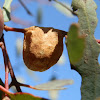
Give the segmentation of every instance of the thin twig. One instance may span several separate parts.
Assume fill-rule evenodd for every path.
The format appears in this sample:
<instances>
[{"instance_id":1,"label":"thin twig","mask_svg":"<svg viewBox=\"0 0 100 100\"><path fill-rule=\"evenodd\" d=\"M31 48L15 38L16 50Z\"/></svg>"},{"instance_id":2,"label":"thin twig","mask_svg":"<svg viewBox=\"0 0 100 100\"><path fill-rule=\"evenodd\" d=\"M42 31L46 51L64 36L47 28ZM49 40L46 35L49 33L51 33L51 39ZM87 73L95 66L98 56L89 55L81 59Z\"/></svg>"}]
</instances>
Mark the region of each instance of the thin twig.
<instances>
[{"instance_id":1,"label":"thin twig","mask_svg":"<svg viewBox=\"0 0 100 100\"><path fill-rule=\"evenodd\" d=\"M0 45L3 46L4 46L4 52L3 52L5 57L6 57L7 62L9 70L12 80L12 81L15 86L17 91L20 92L21 92L21 88L20 87L17 83L18 83L14 74L13 69L10 62L8 54L6 48L5 42L3 36L1 39L1 44ZM1 45L2 44L4 45ZM2 48L3 48L3 47L2 46Z\"/></svg>"},{"instance_id":2,"label":"thin twig","mask_svg":"<svg viewBox=\"0 0 100 100\"><path fill-rule=\"evenodd\" d=\"M66 8L68 10L74 15L76 16L77 15L74 11L64 4L60 2L57 0L52 0Z\"/></svg>"},{"instance_id":3,"label":"thin twig","mask_svg":"<svg viewBox=\"0 0 100 100\"><path fill-rule=\"evenodd\" d=\"M37 90L35 87L25 84L18 82L16 83L20 86L22 86L26 87ZM12 87L14 84L11 82L9 86L10 87Z\"/></svg>"},{"instance_id":4,"label":"thin twig","mask_svg":"<svg viewBox=\"0 0 100 100\"><path fill-rule=\"evenodd\" d=\"M5 67L5 88L8 90L9 89L8 80L9 69L8 68L8 62L6 54L5 47L3 42L0 42L0 46L2 50L3 54L4 61Z\"/></svg>"},{"instance_id":5,"label":"thin twig","mask_svg":"<svg viewBox=\"0 0 100 100\"><path fill-rule=\"evenodd\" d=\"M4 30L7 31L12 31L25 33L27 30L27 29L14 28L4 25ZM67 35L68 32L61 30L60 30L64 36ZM46 28L51 29L53 27L48 27ZM38 27L42 29L44 27ZM37 27L37 26L36 25L36 27Z\"/></svg>"},{"instance_id":6,"label":"thin twig","mask_svg":"<svg viewBox=\"0 0 100 100\"><path fill-rule=\"evenodd\" d=\"M5 88L8 90L9 89L8 80L9 71L8 66L8 62L6 54L6 52L4 44L3 44L1 48L2 48L3 55L4 59L5 69Z\"/></svg>"},{"instance_id":7,"label":"thin twig","mask_svg":"<svg viewBox=\"0 0 100 100\"><path fill-rule=\"evenodd\" d=\"M25 30L24 29L16 28L9 27L5 25L4 26L4 30L7 31L12 31L25 33Z\"/></svg>"},{"instance_id":8,"label":"thin twig","mask_svg":"<svg viewBox=\"0 0 100 100\"><path fill-rule=\"evenodd\" d=\"M0 90L3 91L3 92L9 94L7 93L12 94L14 93L12 93L7 90L2 86L0 84Z\"/></svg>"},{"instance_id":9,"label":"thin twig","mask_svg":"<svg viewBox=\"0 0 100 100\"><path fill-rule=\"evenodd\" d=\"M9 68L12 80L12 82L16 88L16 89L18 92L22 92L21 88L20 88L19 84L16 83L18 83L13 71L10 61L11 60L8 60Z\"/></svg>"},{"instance_id":10,"label":"thin twig","mask_svg":"<svg viewBox=\"0 0 100 100\"><path fill-rule=\"evenodd\" d=\"M22 1L23 0L19 0L20 3L29 15L33 16L31 12L30 12L26 6Z\"/></svg>"},{"instance_id":11,"label":"thin twig","mask_svg":"<svg viewBox=\"0 0 100 100\"><path fill-rule=\"evenodd\" d=\"M9 90L8 77L9 75L8 62L6 54L5 46L3 42L1 40L0 42L0 46L2 50L3 54L4 61L5 67L5 82L4 86L5 84L5 89L8 90ZM8 98L6 99L10 100L8 96L7 95L6 93L4 98ZM3 36L2 34L2 36L1 39Z\"/></svg>"},{"instance_id":12,"label":"thin twig","mask_svg":"<svg viewBox=\"0 0 100 100\"><path fill-rule=\"evenodd\" d=\"M42 89L38 89L30 85L25 84L18 82L16 83L20 86L21 86L29 88L36 90L40 90ZM10 87L12 87L14 84L11 82L9 86Z\"/></svg>"},{"instance_id":13,"label":"thin twig","mask_svg":"<svg viewBox=\"0 0 100 100\"><path fill-rule=\"evenodd\" d=\"M12 31L25 33L27 31L25 29L15 28L10 27L5 25L4 28L5 31ZM65 36L65 38L69 37L67 35L68 32L63 31L63 33ZM99 44L100 44L100 40L96 40Z\"/></svg>"}]
</instances>

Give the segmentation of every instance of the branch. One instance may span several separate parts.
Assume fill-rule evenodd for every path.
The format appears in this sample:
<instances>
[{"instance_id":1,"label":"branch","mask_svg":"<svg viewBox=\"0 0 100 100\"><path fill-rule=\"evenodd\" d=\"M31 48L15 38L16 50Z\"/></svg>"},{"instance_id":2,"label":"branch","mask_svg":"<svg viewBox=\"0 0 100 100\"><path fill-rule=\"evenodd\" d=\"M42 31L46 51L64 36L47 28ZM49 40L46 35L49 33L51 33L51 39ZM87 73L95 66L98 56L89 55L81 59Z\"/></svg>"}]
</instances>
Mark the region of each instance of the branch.
<instances>
[{"instance_id":1,"label":"branch","mask_svg":"<svg viewBox=\"0 0 100 100\"><path fill-rule=\"evenodd\" d=\"M18 82L16 83L20 86L26 87L37 90L35 87L25 84ZM11 82L9 86L10 87L14 86L14 84L17 84L12 82Z\"/></svg>"},{"instance_id":2,"label":"branch","mask_svg":"<svg viewBox=\"0 0 100 100\"><path fill-rule=\"evenodd\" d=\"M9 94L7 93L12 94L14 93L12 93L7 90L2 86L0 84L0 90L3 91L3 92Z\"/></svg>"},{"instance_id":3,"label":"branch","mask_svg":"<svg viewBox=\"0 0 100 100\"><path fill-rule=\"evenodd\" d=\"M4 84L1 78L0 79L0 85L4 86Z\"/></svg>"},{"instance_id":4,"label":"branch","mask_svg":"<svg viewBox=\"0 0 100 100\"><path fill-rule=\"evenodd\" d=\"M17 81L13 71L13 69L10 62L8 54L6 49L5 42L3 36L2 36L0 44L0 46L4 46L0 48L3 48L4 52L3 50L3 56L5 57L7 65L8 65L9 71L13 82L16 83L17 83ZM19 85L18 84L14 84L16 88L17 91L20 92L21 92L21 89Z\"/></svg>"},{"instance_id":5,"label":"branch","mask_svg":"<svg viewBox=\"0 0 100 100\"><path fill-rule=\"evenodd\" d=\"M24 29L16 28L9 27L5 25L4 26L4 30L7 31L12 31L25 33L25 30Z\"/></svg>"},{"instance_id":6,"label":"branch","mask_svg":"<svg viewBox=\"0 0 100 100\"><path fill-rule=\"evenodd\" d=\"M9 69L8 68L8 62L6 52L5 46L3 42L0 42L0 44L3 54L4 61L5 67L5 88L8 90L9 89L8 80Z\"/></svg>"},{"instance_id":7,"label":"branch","mask_svg":"<svg viewBox=\"0 0 100 100\"><path fill-rule=\"evenodd\" d=\"M15 28L9 27L5 25L4 28L5 31L12 31L25 33L27 31L25 29ZM100 44L100 40L97 39L96 41ZM65 34L65 38L67 38L68 37L66 33ZM67 33L68 33L68 32L67 31Z\"/></svg>"},{"instance_id":8,"label":"branch","mask_svg":"<svg viewBox=\"0 0 100 100\"><path fill-rule=\"evenodd\" d=\"M25 33L27 30L27 29L14 28L4 25L4 30L7 31L12 31ZM62 31L63 30L59 30L63 32L62 33L64 36L67 35L68 32ZM50 27L46 27L50 29L52 28ZM42 28L44 27L40 27L38 28ZM37 27L37 26L36 25L36 27Z\"/></svg>"}]
</instances>

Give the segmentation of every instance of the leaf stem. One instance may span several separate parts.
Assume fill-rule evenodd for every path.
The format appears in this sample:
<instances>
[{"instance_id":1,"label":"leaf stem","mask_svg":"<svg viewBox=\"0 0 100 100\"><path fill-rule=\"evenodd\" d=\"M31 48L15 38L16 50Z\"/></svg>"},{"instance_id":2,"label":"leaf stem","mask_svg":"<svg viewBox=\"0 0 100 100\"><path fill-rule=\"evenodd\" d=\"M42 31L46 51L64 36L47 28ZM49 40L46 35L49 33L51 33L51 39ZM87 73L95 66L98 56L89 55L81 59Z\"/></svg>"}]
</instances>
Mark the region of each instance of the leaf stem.
<instances>
[{"instance_id":1,"label":"leaf stem","mask_svg":"<svg viewBox=\"0 0 100 100\"><path fill-rule=\"evenodd\" d=\"M27 87L32 89L39 90L34 87L26 84L25 84L18 82L17 85L18 83L20 87L21 86ZM11 86L9 87L13 86L12 82L9 86Z\"/></svg>"}]
</instances>

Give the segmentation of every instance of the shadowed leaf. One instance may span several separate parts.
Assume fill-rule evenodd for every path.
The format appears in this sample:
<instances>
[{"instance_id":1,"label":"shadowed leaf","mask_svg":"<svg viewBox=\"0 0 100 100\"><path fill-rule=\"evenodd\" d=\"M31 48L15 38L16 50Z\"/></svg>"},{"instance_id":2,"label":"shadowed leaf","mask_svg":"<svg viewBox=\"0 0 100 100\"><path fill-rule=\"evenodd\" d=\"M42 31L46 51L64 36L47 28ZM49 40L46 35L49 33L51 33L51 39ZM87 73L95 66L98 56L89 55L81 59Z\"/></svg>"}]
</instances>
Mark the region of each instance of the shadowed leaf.
<instances>
[{"instance_id":1,"label":"shadowed leaf","mask_svg":"<svg viewBox=\"0 0 100 100\"><path fill-rule=\"evenodd\" d=\"M67 45L66 43L67 46L69 57L71 64L74 64L78 62L82 57L84 52L85 46L85 36L81 35L79 35L79 25L77 24L72 24L69 30L68 35L68 39L66 41Z\"/></svg>"},{"instance_id":2,"label":"shadowed leaf","mask_svg":"<svg viewBox=\"0 0 100 100\"><path fill-rule=\"evenodd\" d=\"M80 35L84 34L85 35L86 35L85 41L86 43L84 53L81 60L74 64L73 65L72 67L77 71L79 72L82 77L82 83L81 90L82 96L81 100L94 100L98 97L100 97L100 66L98 62L98 58L100 51L100 44L99 46L95 38L94 37L94 32L97 25L97 20L98 22L96 11L97 6L94 1L95 0L73 0L72 3L73 10L75 10L75 12L76 12L79 19L79 22L78 20L80 27ZM80 49L79 47L78 49Z\"/></svg>"}]
</instances>

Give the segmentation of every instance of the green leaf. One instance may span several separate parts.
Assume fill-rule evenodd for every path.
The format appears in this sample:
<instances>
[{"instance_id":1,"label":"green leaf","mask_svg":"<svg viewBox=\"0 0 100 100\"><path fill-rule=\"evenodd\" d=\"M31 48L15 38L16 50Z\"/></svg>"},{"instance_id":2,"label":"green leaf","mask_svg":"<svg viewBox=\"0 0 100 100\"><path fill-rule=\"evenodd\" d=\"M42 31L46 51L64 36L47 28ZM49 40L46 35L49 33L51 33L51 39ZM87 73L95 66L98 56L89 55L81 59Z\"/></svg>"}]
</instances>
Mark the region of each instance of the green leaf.
<instances>
[{"instance_id":1,"label":"green leaf","mask_svg":"<svg viewBox=\"0 0 100 100\"><path fill-rule=\"evenodd\" d=\"M11 99L12 100L47 100L49 99L39 98L41 97L36 97L31 94L27 93L16 93L12 94L8 93L8 95Z\"/></svg>"},{"instance_id":2,"label":"green leaf","mask_svg":"<svg viewBox=\"0 0 100 100\"><path fill-rule=\"evenodd\" d=\"M80 62L80 60L82 57L84 52L85 46L85 36L81 35L79 35L79 25L77 24L72 24L70 27L68 34L68 37L66 41L67 45L67 46L69 57L71 64L76 64L79 60Z\"/></svg>"},{"instance_id":3,"label":"green leaf","mask_svg":"<svg viewBox=\"0 0 100 100\"><path fill-rule=\"evenodd\" d=\"M7 22L11 20L10 16L11 8L11 4L12 0L5 0L3 7L3 9L4 21Z\"/></svg>"},{"instance_id":4,"label":"green leaf","mask_svg":"<svg viewBox=\"0 0 100 100\"><path fill-rule=\"evenodd\" d=\"M97 43L95 38L94 37L94 32L97 25L97 21L98 21L96 13L96 9L97 7L94 1L92 0L73 0L72 3L73 10L74 10L77 15L79 19L79 22L78 20L80 27L80 34L79 32L80 36L82 34L86 35L85 41L86 43L84 52L82 57L81 60L74 64L73 65L72 67L77 71L79 72L82 77L82 81L81 92L82 96L81 100L94 100L99 97L100 97L100 66L98 62L98 58L100 51L100 45L97 44L99 43Z\"/></svg>"},{"instance_id":5,"label":"green leaf","mask_svg":"<svg viewBox=\"0 0 100 100\"><path fill-rule=\"evenodd\" d=\"M89 33L94 34L95 29L97 25L98 19L97 20L97 15L95 10L97 9L97 6L93 0L73 0L72 2L72 6L74 10L75 8L78 17L79 19L79 21L78 21L80 25L80 34L91 34ZM90 6L91 4L91 8Z\"/></svg>"},{"instance_id":6,"label":"green leaf","mask_svg":"<svg viewBox=\"0 0 100 100\"><path fill-rule=\"evenodd\" d=\"M8 90L1 86L0 85L0 90L1 90L8 95L11 100L47 100L49 99L41 98L42 97L37 97L29 93L25 93L21 92L13 93L9 92ZM0 100L2 100L1 98ZM1 95L0 94L0 96L1 96Z\"/></svg>"},{"instance_id":7,"label":"green leaf","mask_svg":"<svg viewBox=\"0 0 100 100\"><path fill-rule=\"evenodd\" d=\"M36 88L38 90L60 90L67 89L62 86L69 85L73 84L73 80L54 80L52 81L51 81L47 83L41 84L33 87Z\"/></svg>"}]
</instances>

